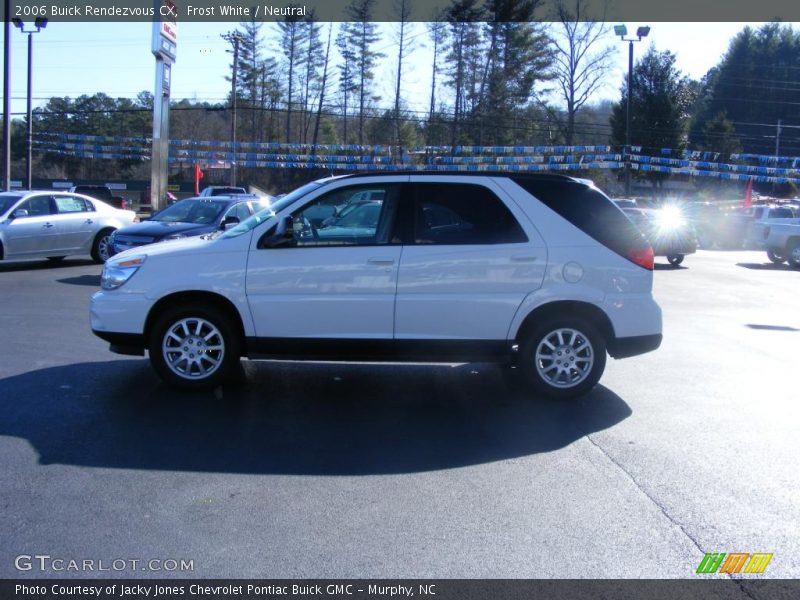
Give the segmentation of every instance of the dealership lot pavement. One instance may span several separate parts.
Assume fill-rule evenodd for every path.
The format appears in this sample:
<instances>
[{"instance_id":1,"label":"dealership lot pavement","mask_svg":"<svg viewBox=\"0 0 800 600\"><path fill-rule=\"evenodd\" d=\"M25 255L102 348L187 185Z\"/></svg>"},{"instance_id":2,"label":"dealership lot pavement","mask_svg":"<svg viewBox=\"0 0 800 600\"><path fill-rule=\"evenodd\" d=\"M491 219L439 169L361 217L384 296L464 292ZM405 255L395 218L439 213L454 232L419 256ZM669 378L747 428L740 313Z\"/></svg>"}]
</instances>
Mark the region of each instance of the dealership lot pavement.
<instances>
[{"instance_id":1,"label":"dealership lot pavement","mask_svg":"<svg viewBox=\"0 0 800 600\"><path fill-rule=\"evenodd\" d=\"M88 300L99 284L99 267L86 260L0 263L0 509L0 577L108 576L109 572L16 571L15 556L39 554L65 560L128 561L122 576L271 577L692 577L705 552L774 552L764 577L800 577L800 375L794 361L800 344L800 272L769 264L763 252L699 252L675 270L664 266L655 271L655 294L664 311L664 344L656 353L609 363L601 385L579 402L558 404L506 391L498 369L489 365L436 366L267 363L244 363L238 382L212 393L194 394L173 391L160 383L144 358L114 356L88 329ZM193 560L193 571L170 573L129 568L130 560Z\"/></svg>"}]
</instances>

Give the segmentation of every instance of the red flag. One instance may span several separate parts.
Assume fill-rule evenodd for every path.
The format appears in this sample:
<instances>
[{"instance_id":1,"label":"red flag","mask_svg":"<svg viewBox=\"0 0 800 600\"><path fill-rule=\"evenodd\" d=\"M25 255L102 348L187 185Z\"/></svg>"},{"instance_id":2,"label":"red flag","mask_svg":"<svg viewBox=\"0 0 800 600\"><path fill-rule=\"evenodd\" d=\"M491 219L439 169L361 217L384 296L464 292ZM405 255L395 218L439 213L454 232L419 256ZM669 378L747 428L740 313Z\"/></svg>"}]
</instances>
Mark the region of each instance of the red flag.
<instances>
[{"instance_id":1,"label":"red flag","mask_svg":"<svg viewBox=\"0 0 800 600\"><path fill-rule=\"evenodd\" d=\"M753 182L752 177L748 180L748 183L746 189L743 204L743 208L748 208L752 207L752 192Z\"/></svg>"},{"instance_id":2,"label":"red flag","mask_svg":"<svg viewBox=\"0 0 800 600\"><path fill-rule=\"evenodd\" d=\"M197 162L195 165L195 193L197 196L200 192L199 187L199 183L201 179L203 179L204 175Z\"/></svg>"}]
</instances>

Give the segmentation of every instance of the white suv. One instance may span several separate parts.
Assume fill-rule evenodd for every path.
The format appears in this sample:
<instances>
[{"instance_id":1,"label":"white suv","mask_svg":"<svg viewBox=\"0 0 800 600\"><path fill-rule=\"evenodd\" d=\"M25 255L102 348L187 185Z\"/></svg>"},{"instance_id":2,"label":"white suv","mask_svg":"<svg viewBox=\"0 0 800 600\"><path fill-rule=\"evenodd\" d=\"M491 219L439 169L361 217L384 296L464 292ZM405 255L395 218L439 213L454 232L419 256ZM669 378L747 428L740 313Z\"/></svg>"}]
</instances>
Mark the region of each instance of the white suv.
<instances>
[{"instance_id":1,"label":"white suv","mask_svg":"<svg viewBox=\"0 0 800 600\"><path fill-rule=\"evenodd\" d=\"M103 267L102 288L91 300L91 329L118 353L143 355L145 348L156 371L166 382L191 389L220 385L241 357L275 359L462 362L491 360L514 364L527 383L544 396L573 397L589 391L601 377L608 354L618 359L657 349L662 339L661 312L652 295L653 251L634 224L601 192L589 182L559 175L463 174L406 174L340 176L310 183L275 201L272 206L225 232L131 249L114 257Z\"/></svg>"}]
</instances>

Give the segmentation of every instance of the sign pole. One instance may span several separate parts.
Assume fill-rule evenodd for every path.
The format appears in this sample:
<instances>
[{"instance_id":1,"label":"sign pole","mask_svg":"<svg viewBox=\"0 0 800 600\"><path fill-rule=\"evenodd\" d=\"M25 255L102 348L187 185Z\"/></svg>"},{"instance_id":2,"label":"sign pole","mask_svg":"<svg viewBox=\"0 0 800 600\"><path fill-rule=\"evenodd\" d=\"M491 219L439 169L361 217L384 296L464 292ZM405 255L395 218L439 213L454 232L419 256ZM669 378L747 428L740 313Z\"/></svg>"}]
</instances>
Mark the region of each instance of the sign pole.
<instances>
[{"instance_id":1,"label":"sign pole","mask_svg":"<svg viewBox=\"0 0 800 600\"><path fill-rule=\"evenodd\" d=\"M154 211L160 210L166 206L166 198L168 179L169 139L169 109L172 67L176 59L177 31L176 24L177 9L173 0L154 0L155 13L156 17L153 23L152 46L151 50L155 57L156 64L153 115L153 133L151 157L151 206Z\"/></svg>"}]
</instances>

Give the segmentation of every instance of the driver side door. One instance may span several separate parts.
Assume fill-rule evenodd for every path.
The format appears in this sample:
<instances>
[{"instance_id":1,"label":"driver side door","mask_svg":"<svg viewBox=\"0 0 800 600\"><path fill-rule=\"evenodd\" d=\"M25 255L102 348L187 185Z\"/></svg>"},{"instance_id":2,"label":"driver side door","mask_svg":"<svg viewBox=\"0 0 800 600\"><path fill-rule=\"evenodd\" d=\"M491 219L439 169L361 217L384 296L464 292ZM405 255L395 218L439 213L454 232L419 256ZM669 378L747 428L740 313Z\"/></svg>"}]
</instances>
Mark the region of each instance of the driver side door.
<instances>
[{"instance_id":1,"label":"driver side door","mask_svg":"<svg viewBox=\"0 0 800 600\"><path fill-rule=\"evenodd\" d=\"M347 340L383 340L390 345L394 332L394 306L402 244L395 231L401 200L406 191L407 175L389 179L381 178L380 184L353 184L337 187L290 211L294 224L293 240L288 246L269 248L256 241L257 246L251 249L248 265L246 289L257 335L264 348L277 348L290 338L322 341L317 345L324 353L348 346ZM336 226L336 216L366 188L373 189L379 186L384 193L368 216L352 220L351 226ZM322 223L330 216L335 218L327 224ZM272 234L268 230L262 239Z\"/></svg>"}]
</instances>

